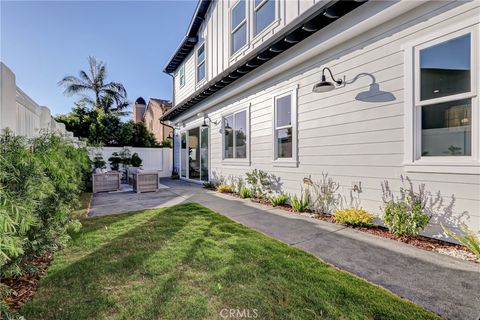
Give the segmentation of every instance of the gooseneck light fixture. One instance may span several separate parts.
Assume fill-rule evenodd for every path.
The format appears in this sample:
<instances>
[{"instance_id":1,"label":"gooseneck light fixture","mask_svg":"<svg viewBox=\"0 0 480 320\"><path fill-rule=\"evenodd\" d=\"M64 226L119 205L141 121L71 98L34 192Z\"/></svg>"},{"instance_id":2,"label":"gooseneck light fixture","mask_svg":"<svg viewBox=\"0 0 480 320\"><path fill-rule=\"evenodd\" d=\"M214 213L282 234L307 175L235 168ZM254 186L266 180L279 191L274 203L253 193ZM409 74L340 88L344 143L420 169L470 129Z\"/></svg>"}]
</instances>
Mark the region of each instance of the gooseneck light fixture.
<instances>
[{"instance_id":1,"label":"gooseneck light fixture","mask_svg":"<svg viewBox=\"0 0 480 320\"><path fill-rule=\"evenodd\" d=\"M220 123L217 121L212 121L210 117L205 113L204 112L200 112L196 115L199 117L203 117L203 125L202 123L201 128L208 128L209 126L210 125L206 123L207 118L209 121L209 123L211 123L215 125L217 125Z\"/></svg>"},{"instance_id":2,"label":"gooseneck light fixture","mask_svg":"<svg viewBox=\"0 0 480 320\"><path fill-rule=\"evenodd\" d=\"M335 79L330 68L327 67L323 68L322 73L321 82L315 84L313 87L312 91L316 93L320 93L327 92L334 90L336 88L335 84L339 86L343 84L343 80L341 79ZM333 82L329 81L326 80L325 72L326 70L328 71Z\"/></svg>"}]
</instances>

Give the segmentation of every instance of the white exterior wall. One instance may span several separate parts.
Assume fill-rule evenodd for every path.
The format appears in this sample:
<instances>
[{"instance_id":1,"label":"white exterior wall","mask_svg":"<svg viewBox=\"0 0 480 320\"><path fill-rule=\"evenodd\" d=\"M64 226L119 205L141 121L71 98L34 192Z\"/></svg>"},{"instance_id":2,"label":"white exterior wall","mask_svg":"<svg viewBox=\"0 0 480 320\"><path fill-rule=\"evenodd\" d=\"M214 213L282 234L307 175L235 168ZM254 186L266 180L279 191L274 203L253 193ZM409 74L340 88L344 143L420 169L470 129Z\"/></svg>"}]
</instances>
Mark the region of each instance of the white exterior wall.
<instances>
[{"instance_id":1,"label":"white exterior wall","mask_svg":"<svg viewBox=\"0 0 480 320\"><path fill-rule=\"evenodd\" d=\"M348 199L353 183L362 182L361 206L379 215L382 202L381 181L388 179L393 190L399 190L401 174L409 176L415 184L425 183L427 189L433 193L440 192L446 206L455 198L453 211L443 213L432 221L432 226L426 231L427 235L440 235L439 221L456 229L460 221L466 222L469 227L476 231L480 231L480 174L457 174L434 172L409 172L404 165L407 136L406 115L412 106L406 99L405 69L410 67L405 64L404 45L413 40L427 36L444 28L472 19L478 24L480 20L480 2L467 3L435 2L426 3L407 1L399 4L392 2L369 2L241 79L202 102L194 109L176 118L175 122L182 121L186 124L185 129L200 125L203 120L196 117L197 112L205 111L213 121L221 122L221 116L238 107L250 105L250 162L245 165L231 165L222 160L222 144L221 125L211 125L210 136L210 170L224 175L241 176L255 168L274 174L281 179L283 193L298 193L302 185L302 178L310 176L316 181L324 171L341 184L340 192ZM273 97L298 85L298 167L278 167L273 165ZM320 80L321 70L324 66L330 67L337 76L344 76L349 81L362 72L372 74L382 90L394 94L395 100L388 102L364 102L354 99L358 93L369 89L370 77L362 77L342 88L324 94L312 93L312 86Z\"/></svg>"},{"instance_id":2,"label":"white exterior wall","mask_svg":"<svg viewBox=\"0 0 480 320\"><path fill-rule=\"evenodd\" d=\"M202 34L205 40L206 60L206 81L212 79L232 65L277 33L284 27L301 14L317 2L323 2L320 0L276 0L276 19L262 32L255 36L253 32L253 1L247 0L247 45L232 55L231 50L230 18L232 8L239 0L224 0L222 1L215 1L210 7L206 15L205 20L199 33ZM179 72L180 67L174 72L175 102L177 104L196 91L205 82L197 83L196 78L196 55L195 57L196 50L201 43L199 43L188 57L184 60L185 68L186 84L180 89Z\"/></svg>"},{"instance_id":3,"label":"white exterior wall","mask_svg":"<svg viewBox=\"0 0 480 320\"><path fill-rule=\"evenodd\" d=\"M0 63L1 72L0 111L0 129L8 128L18 135L22 135L30 138L38 135L41 130L56 131L63 135L72 138L73 142L78 142L78 139L74 138L72 133L66 131L64 123L59 123L54 120L48 107L40 106L16 85L16 78L14 73L4 64Z\"/></svg>"}]
</instances>

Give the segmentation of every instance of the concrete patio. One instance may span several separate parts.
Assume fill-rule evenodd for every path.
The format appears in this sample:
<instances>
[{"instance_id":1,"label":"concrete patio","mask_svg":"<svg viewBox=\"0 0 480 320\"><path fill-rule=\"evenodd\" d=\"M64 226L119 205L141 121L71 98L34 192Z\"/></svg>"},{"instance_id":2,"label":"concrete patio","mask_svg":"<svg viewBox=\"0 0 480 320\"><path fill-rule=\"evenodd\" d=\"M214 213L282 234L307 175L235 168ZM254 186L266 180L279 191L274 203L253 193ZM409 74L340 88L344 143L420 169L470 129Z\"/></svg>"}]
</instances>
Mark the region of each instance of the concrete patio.
<instances>
[{"instance_id":1,"label":"concrete patio","mask_svg":"<svg viewBox=\"0 0 480 320\"><path fill-rule=\"evenodd\" d=\"M158 192L138 194L124 191L95 194L92 201L89 216L97 216L146 209L165 207L187 202L197 202L236 221L286 243L311 253L328 263L366 279L449 319L476 320L480 319L480 264L463 261L439 254L419 249L403 243L370 235L346 227L292 214L282 210L257 204L250 201L236 198L203 189L198 185L177 180L161 179L162 186Z\"/></svg>"}]
</instances>

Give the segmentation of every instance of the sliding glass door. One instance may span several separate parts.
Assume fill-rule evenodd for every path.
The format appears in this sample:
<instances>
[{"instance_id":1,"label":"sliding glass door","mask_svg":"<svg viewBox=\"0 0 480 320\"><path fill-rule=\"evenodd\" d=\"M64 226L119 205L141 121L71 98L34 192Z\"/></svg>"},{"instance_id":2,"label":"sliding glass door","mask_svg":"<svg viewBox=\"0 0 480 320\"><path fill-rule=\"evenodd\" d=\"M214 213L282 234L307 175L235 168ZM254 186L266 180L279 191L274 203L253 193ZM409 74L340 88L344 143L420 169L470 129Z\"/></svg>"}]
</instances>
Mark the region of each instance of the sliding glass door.
<instances>
[{"instance_id":1,"label":"sliding glass door","mask_svg":"<svg viewBox=\"0 0 480 320\"><path fill-rule=\"evenodd\" d=\"M188 179L202 181L208 181L209 177L209 129L207 128L196 127L188 130L182 134L181 153L181 176Z\"/></svg>"}]
</instances>

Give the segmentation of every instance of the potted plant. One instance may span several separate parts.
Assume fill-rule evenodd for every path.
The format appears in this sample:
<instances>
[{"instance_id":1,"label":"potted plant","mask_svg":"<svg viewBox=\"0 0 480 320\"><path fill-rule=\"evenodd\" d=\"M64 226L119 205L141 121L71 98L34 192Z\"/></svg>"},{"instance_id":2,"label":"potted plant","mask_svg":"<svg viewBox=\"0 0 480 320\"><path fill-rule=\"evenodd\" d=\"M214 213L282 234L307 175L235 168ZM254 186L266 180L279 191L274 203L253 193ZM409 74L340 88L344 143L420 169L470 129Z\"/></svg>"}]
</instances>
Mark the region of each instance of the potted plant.
<instances>
[{"instance_id":1,"label":"potted plant","mask_svg":"<svg viewBox=\"0 0 480 320\"><path fill-rule=\"evenodd\" d=\"M117 152L113 152L111 156L111 157L108 158L108 160L110 164L110 166L113 171L117 171L119 170L119 166L122 161L122 159L118 153Z\"/></svg>"},{"instance_id":2,"label":"potted plant","mask_svg":"<svg viewBox=\"0 0 480 320\"><path fill-rule=\"evenodd\" d=\"M131 158L131 163L132 167L134 167L138 168L142 166L142 164L143 160L139 157L138 153L133 153L132 157Z\"/></svg>"},{"instance_id":3,"label":"potted plant","mask_svg":"<svg viewBox=\"0 0 480 320\"><path fill-rule=\"evenodd\" d=\"M101 153L96 153L92 161L94 172L98 170L96 169L105 169L106 167L106 162L105 162Z\"/></svg>"}]
</instances>

